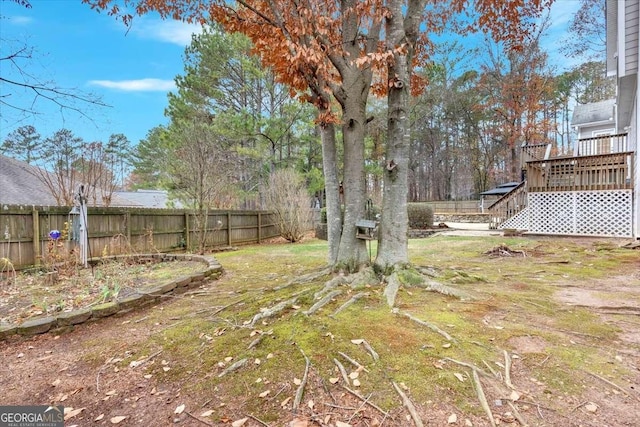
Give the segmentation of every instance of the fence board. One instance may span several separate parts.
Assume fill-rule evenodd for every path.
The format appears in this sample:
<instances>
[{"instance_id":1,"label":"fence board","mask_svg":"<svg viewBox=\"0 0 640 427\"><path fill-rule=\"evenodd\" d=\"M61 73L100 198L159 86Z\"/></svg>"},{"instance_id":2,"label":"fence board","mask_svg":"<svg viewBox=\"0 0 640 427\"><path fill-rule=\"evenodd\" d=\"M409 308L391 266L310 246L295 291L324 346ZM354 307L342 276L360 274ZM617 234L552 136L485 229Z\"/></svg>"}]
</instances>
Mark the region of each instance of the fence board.
<instances>
[{"instance_id":1,"label":"fence board","mask_svg":"<svg viewBox=\"0 0 640 427\"><path fill-rule=\"evenodd\" d=\"M192 212L187 210L116 208L88 208L89 257L126 252L166 252L196 249L198 240L198 228L196 218ZM71 215L69 207L47 207L3 206L0 212L0 258L7 258L17 270L40 264L41 254L45 254L50 240L48 236L49 231L55 229L60 230L73 229L73 222L77 220L77 215ZM208 213L206 243L207 247L212 247L248 243L258 243L262 240L279 236L278 231L271 213L264 211L221 211L215 210ZM68 242L68 246L72 247L74 242Z\"/></svg>"}]
</instances>

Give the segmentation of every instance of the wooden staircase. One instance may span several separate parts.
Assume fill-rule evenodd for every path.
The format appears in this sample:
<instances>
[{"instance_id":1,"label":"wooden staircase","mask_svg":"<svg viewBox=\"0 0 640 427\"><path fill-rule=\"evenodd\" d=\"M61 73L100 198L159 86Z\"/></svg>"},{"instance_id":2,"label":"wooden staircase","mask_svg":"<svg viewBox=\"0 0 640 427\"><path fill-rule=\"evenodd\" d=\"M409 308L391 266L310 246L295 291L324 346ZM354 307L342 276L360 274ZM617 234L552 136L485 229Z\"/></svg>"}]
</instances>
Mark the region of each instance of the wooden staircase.
<instances>
[{"instance_id":1,"label":"wooden staircase","mask_svg":"<svg viewBox=\"0 0 640 427\"><path fill-rule=\"evenodd\" d=\"M508 193L504 195L487 208L491 216L490 229L496 229L499 227L509 219L514 217L527 208L527 195L526 186L527 181L525 180L515 187Z\"/></svg>"}]
</instances>

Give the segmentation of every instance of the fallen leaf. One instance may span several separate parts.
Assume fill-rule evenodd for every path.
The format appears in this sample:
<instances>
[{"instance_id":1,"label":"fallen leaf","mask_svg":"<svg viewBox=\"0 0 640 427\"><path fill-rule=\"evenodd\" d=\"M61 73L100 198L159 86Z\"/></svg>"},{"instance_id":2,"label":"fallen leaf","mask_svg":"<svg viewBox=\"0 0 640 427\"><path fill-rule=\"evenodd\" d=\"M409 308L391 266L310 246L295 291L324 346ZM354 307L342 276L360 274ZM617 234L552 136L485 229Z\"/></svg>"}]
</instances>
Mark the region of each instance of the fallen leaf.
<instances>
[{"instance_id":1,"label":"fallen leaf","mask_svg":"<svg viewBox=\"0 0 640 427\"><path fill-rule=\"evenodd\" d=\"M207 417L211 416L214 412L213 410L208 410L200 414L201 417Z\"/></svg>"},{"instance_id":2,"label":"fallen leaf","mask_svg":"<svg viewBox=\"0 0 640 427\"><path fill-rule=\"evenodd\" d=\"M311 409L315 408L314 407L314 402L313 400L309 400L307 404L307 406Z\"/></svg>"},{"instance_id":3,"label":"fallen leaf","mask_svg":"<svg viewBox=\"0 0 640 427\"><path fill-rule=\"evenodd\" d=\"M333 378L329 378L329 382L332 384L334 384L338 383L339 379L340 378L335 377Z\"/></svg>"},{"instance_id":4,"label":"fallen leaf","mask_svg":"<svg viewBox=\"0 0 640 427\"><path fill-rule=\"evenodd\" d=\"M59 379L57 379L50 384L54 387L58 386L61 382L61 380Z\"/></svg>"},{"instance_id":5,"label":"fallen leaf","mask_svg":"<svg viewBox=\"0 0 640 427\"><path fill-rule=\"evenodd\" d=\"M354 344L359 345L363 343L364 341L364 339L353 339L350 341Z\"/></svg>"},{"instance_id":6,"label":"fallen leaf","mask_svg":"<svg viewBox=\"0 0 640 427\"><path fill-rule=\"evenodd\" d=\"M354 371L350 373L349 376L350 379L355 379L359 377L359 373L358 371Z\"/></svg>"},{"instance_id":7,"label":"fallen leaf","mask_svg":"<svg viewBox=\"0 0 640 427\"><path fill-rule=\"evenodd\" d=\"M94 421L97 421L95 422L102 420L104 418L104 414L101 414L95 418Z\"/></svg>"},{"instance_id":8,"label":"fallen leaf","mask_svg":"<svg viewBox=\"0 0 640 427\"><path fill-rule=\"evenodd\" d=\"M184 412L186 406L185 404L181 404L174 410L174 414L182 414L180 413Z\"/></svg>"},{"instance_id":9,"label":"fallen leaf","mask_svg":"<svg viewBox=\"0 0 640 427\"><path fill-rule=\"evenodd\" d=\"M410 390L409 389L404 383L405 382L400 382L402 383L399 383L400 388L401 388L406 391Z\"/></svg>"},{"instance_id":10,"label":"fallen leaf","mask_svg":"<svg viewBox=\"0 0 640 427\"><path fill-rule=\"evenodd\" d=\"M297 378L293 378L295 379L293 381L295 385L300 385L302 383L301 379Z\"/></svg>"},{"instance_id":11,"label":"fallen leaf","mask_svg":"<svg viewBox=\"0 0 640 427\"><path fill-rule=\"evenodd\" d=\"M127 416L116 416L111 418L110 421L113 424L117 424L121 422L127 418Z\"/></svg>"},{"instance_id":12,"label":"fallen leaf","mask_svg":"<svg viewBox=\"0 0 640 427\"><path fill-rule=\"evenodd\" d=\"M287 397L287 398L283 400L280 404L281 407L284 408L292 398L291 397Z\"/></svg>"},{"instance_id":13,"label":"fallen leaf","mask_svg":"<svg viewBox=\"0 0 640 427\"><path fill-rule=\"evenodd\" d=\"M248 417L246 417L235 421L231 424L232 426L233 427L240 427L244 426L247 421L248 421Z\"/></svg>"},{"instance_id":14,"label":"fallen leaf","mask_svg":"<svg viewBox=\"0 0 640 427\"><path fill-rule=\"evenodd\" d=\"M165 366L169 364L169 362L163 359L161 362L162 365Z\"/></svg>"},{"instance_id":15,"label":"fallen leaf","mask_svg":"<svg viewBox=\"0 0 640 427\"><path fill-rule=\"evenodd\" d=\"M262 382L262 378L257 378L255 382L257 383L261 383Z\"/></svg>"},{"instance_id":16,"label":"fallen leaf","mask_svg":"<svg viewBox=\"0 0 640 427\"><path fill-rule=\"evenodd\" d=\"M268 394L269 396L270 391L271 390L266 390L259 394L260 399L261 398L265 398Z\"/></svg>"},{"instance_id":17,"label":"fallen leaf","mask_svg":"<svg viewBox=\"0 0 640 427\"><path fill-rule=\"evenodd\" d=\"M451 346L451 344L450 343L446 343L441 346L444 348L450 348Z\"/></svg>"},{"instance_id":18,"label":"fallen leaf","mask_svg":"<svg viewBox=\"0 0 640 427\"><path fill-rule=\"evenodd\" d=\"M64 419L65 421L73 417L74 417L86 409L84 407L82 408L74 409L70 407L69 408L65 408L64 413Z\"/></svg>"},{"instance_id":19,"label":"fallen leaf","mask_svg":"<svg viewBox=\"0 0 640 427\"><path fill-rule=\"evenodd\" d=\"M256 365L260 365L261 364L261 360L258 358L256 358L254 362Z\"/></svg>"},{"instance_id":20,"label":"fallen leaf","mask_svg":"<svg viewBox=\"0 0 640 427\"><path fill-rule=\"evenodd\" d=\"M336 427L352 427L352 425L344 422L338 421L336 421Z\"/></svg>"},{"instance_id":21,"label":"fallen leaf","mask_svg":"<svg viewBox=\"0 0 640 427\"><path fill-rule=\"evenodd\" d=\"M164 372L166 372L170 370L172 368L165 366L162 368Z\"/></svg>"},{"instance_id":22,"label":"fallen leaf","mask_svg":"<svg viewBox=\"0 0 640 427\"><path fill-rule=\"evenodd\" d=\"M448 424L455 424L457 421L457 415L454 413L449 416L447 422L448 420Z\"/></svg>"},{"instance_id":23,"label":"fallen leaf","mask_svg":"<svg viewBox=\"0 0 640 427\"><path fill-rule=\"evenodd\" d=\"M510 395L510 400L514 401L514 402L520 399L521 395L520 393L515 390L513 390Z\"/></svg>"},{"instance_id":24,"label":"fallen leaf","mask_svg":"<svg viewBox=\"0 0 640 427\"><path fill-rule=\"evenodd\" d=\"M295 419L290 422L288 427L308 427L308 421L306 420Z\"/></svg>"},{"instance_id":25,"label":"fallen leaf","mask_svg":"<svg viewBox=\"0 0 640 427\"><path fill-rule=\"evenodd\" d=\"M465 380L465 379L464 375L461 374L456 372L456 373L452 374L461 382L464 382Z\"/></svg>"},{"instance_id":26,"label":"fallen leaf","mask_svg":"<svg viewBox=\"0 0 640 427\"><path fill-rule=\"evenodd\" d=\"M116 394L117 393L116 390L111 390L107 392L106 391L105 395L110 396L112 396Z\"/></svg>"},{"instance_id":27,"label":"fallen leaf","mask_svg":"<svg viewBox=\"0 0 640 427\"><path fill-rule=\"evenodd\" d=\"M597 411L598 407L595 403L591 402L590 402L585 405L585 409L590 412L594 413Z\"/></svg>"},{"instance_id":28,"label":"fallen leaf","mask_svg":"<svg viewBox=\"0 0 640 427\"><path fill-rule=\"evenodd\" d=\"M266 358L269 359L273 358L274 357L273 353L268 353L270 354L267 354Z\"/></svg>"},{"instance_id":29,"label":"fallen leaf","mask_svg":"<svg viewBox=\"0 0 640 427\"><path fill-rule=\"evenodd\" d=\"M353 381L352 380L353 386L358 387L361 385L360 381L357 379L355 379Z\"/></svg>"},{"instance_id":30,"label":"fallen leaf","mask_svg":"<svg viewBox=\"0 0 640 427\"><path fill-rule=\"evenodd\" d=\"M145 380L146 379L149 379L153 376L150 374L146 374L148 375L144 375Z\"/></svg>"}]
</instances>

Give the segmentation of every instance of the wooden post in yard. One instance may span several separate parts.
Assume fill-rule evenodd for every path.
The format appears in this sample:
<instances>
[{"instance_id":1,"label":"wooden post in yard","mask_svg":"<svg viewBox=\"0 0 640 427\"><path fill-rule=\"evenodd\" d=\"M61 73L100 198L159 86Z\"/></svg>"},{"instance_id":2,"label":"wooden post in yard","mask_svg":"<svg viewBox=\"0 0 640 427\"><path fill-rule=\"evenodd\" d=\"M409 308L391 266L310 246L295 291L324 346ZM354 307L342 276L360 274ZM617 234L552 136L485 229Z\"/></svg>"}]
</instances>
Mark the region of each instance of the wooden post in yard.
<instances>
[{"instance_id":1,"label":"wooden post in yard","mask_svg":"<svg viewBox=\"0 0 640 427\"><path fill-rule=\"evenodd\" d=\"M34 265L39 266L41 262L41 254L40 237L40 233L39 214L38 210L34 207L32 211L33 231L33 245L34 261Z\"/></svg>"},{"instance_id":2,"label":"wooden post in yard","mask_svg":"<svg viewBox=\"0 0 640 427\"><path fill-rule=\"evenodd\" d=\"M185 251L189 251L191 247L190 236L189 212L187 210L184 215L185 217Z\"/></svg>"},{"instance_id":3,"label":"wooden post in yard","mask_svg":"<svg viewBox=\"0 0 640 427\"><path fill-rule=\"evenodd\" d=\"M257 214L257 243L260 244L261 242L261 225L262 227L261 218L261 214L259 211Z\"/></svg>"},{"instance_id":4,"label":"wooden post in yard","mask_svg":"<svg viewBox=\"0 0 640 427\"><path fill-rule=\"evenodd\" d=\"M231 246L232 244L231 229L231 213L229 210L227 213L227 242L228 246Z\"/></svg>"}]
</instances>

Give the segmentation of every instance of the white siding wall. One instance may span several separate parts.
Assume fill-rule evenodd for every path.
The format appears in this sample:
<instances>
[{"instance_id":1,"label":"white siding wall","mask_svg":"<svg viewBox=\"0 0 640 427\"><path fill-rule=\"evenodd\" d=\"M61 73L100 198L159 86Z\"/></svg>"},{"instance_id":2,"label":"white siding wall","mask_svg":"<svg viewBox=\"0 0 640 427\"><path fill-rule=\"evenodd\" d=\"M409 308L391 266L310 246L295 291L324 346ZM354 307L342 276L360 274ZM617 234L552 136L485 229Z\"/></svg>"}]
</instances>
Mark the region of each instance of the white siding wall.
<instances>
[{"instance_id":1,"label":"white siding wall","mask_svg":"<svg viewBox=\"0 0 640 427\"><path fill-rule=\"evenodd\" d=\"M625 41L625 58L624 62L625 66L625 75L636 73L638 70L638 33L639 11L639 0L627 0L625 3L625 27L624 31Z\"/></svg>"}]
</instances>

